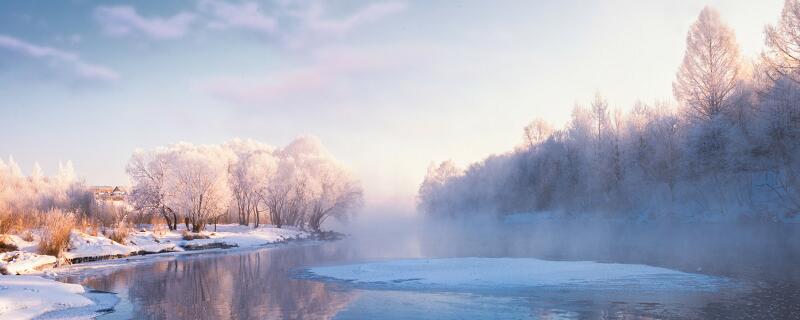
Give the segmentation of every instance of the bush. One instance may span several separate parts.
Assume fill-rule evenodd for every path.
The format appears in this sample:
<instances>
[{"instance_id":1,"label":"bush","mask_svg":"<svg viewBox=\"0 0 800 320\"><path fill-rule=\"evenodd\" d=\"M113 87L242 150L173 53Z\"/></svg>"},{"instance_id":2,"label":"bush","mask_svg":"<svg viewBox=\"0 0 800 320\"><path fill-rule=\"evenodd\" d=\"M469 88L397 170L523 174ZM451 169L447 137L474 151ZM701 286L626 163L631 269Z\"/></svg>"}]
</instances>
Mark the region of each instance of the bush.
<instances>
[{"instance_id":1,"label":"bush","mask_svg":"<svg viewBox=\"0 0 800 320\"><path fill-rule=\"evenodd\" d=\"M69 245L70 235L76 224L76 220L73 214L63 212L59 210L54 210L46 214L47 218L44 223L42 234L38 248L38 254L50 255L59 257L63 251L67 249Z\"/></svg>"}]
</instances>

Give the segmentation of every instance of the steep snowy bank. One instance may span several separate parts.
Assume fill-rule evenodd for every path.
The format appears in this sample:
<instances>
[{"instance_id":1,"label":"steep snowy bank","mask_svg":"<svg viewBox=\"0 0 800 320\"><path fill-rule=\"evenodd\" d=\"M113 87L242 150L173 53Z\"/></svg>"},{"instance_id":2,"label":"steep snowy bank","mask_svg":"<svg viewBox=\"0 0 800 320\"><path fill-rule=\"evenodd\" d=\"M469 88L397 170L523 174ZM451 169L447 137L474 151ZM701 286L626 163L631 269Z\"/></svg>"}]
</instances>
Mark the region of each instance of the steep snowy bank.
<instances>
[{"instance_id":1,"label":"steep snowy bank","mask_svg":"<svg viewBox=\"0 0 800 320\"><path fill-rule=\"evenodd\" d=\"M550 261L531 258L450 258L448 259L424 259L404 260L333 266L315 267L307 270L312 276L346 281L358 285L375 285L383 287L407 289L482 289L536 287L560 288L575 287L605 289L660 290L712 290L724 283L724 279L698 274L693 274L652 266L630 264L600 263L588 261Z\"/></svg>"}]
</instances>

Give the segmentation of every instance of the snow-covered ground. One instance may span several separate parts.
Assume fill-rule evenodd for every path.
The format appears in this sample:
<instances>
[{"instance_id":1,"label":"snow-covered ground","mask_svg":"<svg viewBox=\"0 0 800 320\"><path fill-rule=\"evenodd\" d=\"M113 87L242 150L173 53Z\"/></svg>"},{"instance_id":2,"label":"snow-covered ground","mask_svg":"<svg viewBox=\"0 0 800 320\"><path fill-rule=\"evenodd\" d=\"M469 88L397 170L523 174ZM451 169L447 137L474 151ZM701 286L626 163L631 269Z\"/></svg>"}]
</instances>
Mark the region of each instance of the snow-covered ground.
<instances>
[{"instance_id":1,"label":"snow-covered ground","mask_svg":"<svg viewBox=\"0 0 800 320\"><path fill-rule=\"evenodd\" d=\"M68 284L55 281L36 276L0 276L0 319L30 319L48 312L70 308L82 307L94 304L92 300L83 295L85 291L84 287L76 284Z\"/></svg>"},{"instance_id":2,"label":"snow-covered ground","mask_svg":"<svg viewBox=\"0 0 800 320\"><path fill-rule=\"evenodd\" d=\"M82 286L62 283L36 276L26 276L22 274L46 273L61 261L53 256L35 254L39 238L35 236L33 241L26 241L15 235L9 235L6 239L18 247L17 251L0 253L0 272L7 275L0 275L0 319L29 319L34 317L55 318L73 318L82 319L97 315L97 310L113 306L106 298L96 298L107 294L87 292ZM258 228L236 225L218 225L216 232L208 231L201 234L208 239L183 240L181 231L170 231L160 235L148 230L132 231L125 244L118 243L102 235L94 236L77 231L71 232L68 250L63 253L63 258L74 262L100 260L146 253L184 252L184 248L198 249L217 247L253 247L278 243L294 239L304 239L310 237L311 233L291 227L277 228L268 224Z\"/></svg>"},{"instance_id":3,"label":"snow-covered ground","mask_svg":"<svg viewBox=\"0 0 800 320\"><path fill-rule=\"evenodd\" d=\"M5 274L15 275L33 273L55 266L59 260L56 257L47 255L41 255L29 252L21 251L8 252L0 253L0 273Z\"/></svg>"},{"instance_id":4,"label":"snow-covered ground","mask_svg":"<svg viewBox=\"0 0 800 320\"><path fill-rule=\"evenodd\" d=\"M201 233L206 239L183 240L182 231L170 231L160 235L146 229L132 232L123 245L101 235L94 236L74 230L70 236L69 248L63 254L63 258L73 262L78 262L108 259L133 255L181 251L185 249L198 249L216 247L250 247L278 243L293 239L303 239L309 237L311 233L291 227L278 228L268 225L253 228L248 226L234 225L219 225L216 232L208 231ZM17 246L19 250L4 253L0 253L0 273L9 274L19 274L36 273L53 266L59 261L56 257L36 254L38 243L38 237L34 237L34 241L26 241L15 235L8 235L7 240Z\"/></svg>"},{"instance_id":5,"label":"snow-covered ground","mask_svg":"<svg viewBox=\"0 0 800 320\"><path fill-rule=\"evenodd\" d=\"M210 239L180 240L179 233L175 239L178 240L181 247L185 247L191 245L199 246L217 243L231 246L244 247L258 246L267 244L278 243L293 239L301 239L306 238L311 235L307 232L291 227L276 228L272 226L262 226L255 229L251 227L238 225L219 225L216 232L206 232Z\"/></svg>"},{"instance_id":6,"label":"snow-covered ground","mask_svg":"<svg viewBox=\"0 0 800 320\"><path fill-rule=\"evenodd\" d=\"M376 285L382 287L406 289L493 289L535 287L551 287L556 288L573 287L608 289L663 290L712 290L725 283L725 279L704 275L687 273L664 268L633 264L602 263L587 261L551 261L532 258L449 258L445 259L423 259L401 260L344 265L315 267L307 270L311 276L345 281L357 285Z\"/></svg>"},{"instance_id":7,"label":"snow-covered ground","mask_svg":"<svg viewBox=\"0 0 800 320\"><path fill-rule=\"evenodd\" d=\"M69 249L63 254L66 259L72 260L78 258L97 258L115 256L124 256L129 255L134 252L132 246L121 244L103 236L95 236L75 231L73 231L70 236Z\"/></svg>"}]
</instances>

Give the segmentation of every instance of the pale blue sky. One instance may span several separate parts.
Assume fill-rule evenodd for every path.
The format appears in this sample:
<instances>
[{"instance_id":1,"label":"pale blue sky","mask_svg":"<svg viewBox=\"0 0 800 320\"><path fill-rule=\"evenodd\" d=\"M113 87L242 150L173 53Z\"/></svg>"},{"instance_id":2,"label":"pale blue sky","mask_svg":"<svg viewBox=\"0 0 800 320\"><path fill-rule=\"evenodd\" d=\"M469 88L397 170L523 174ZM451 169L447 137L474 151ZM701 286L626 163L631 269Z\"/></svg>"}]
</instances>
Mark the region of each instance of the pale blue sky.
<instances>
[{"instance_id":1,"label":"pale blue sky","mask_svg":"<svg viewBox=\"0 0 800 320\"><path fill-rule=\"evenodd\" d=\"M235 137L251 138L279 146L302 134L316 134L337 158L354 170L364 183L368 205L397 201L409 207L429 162L450 159L465 164L512 148L520 139L522 126L535 117L542 117L559 126L565 122L575 102L585 103L599 90L612 104L626 109L638 99L648 102L671 99L671 82L682 56L686 30L705 4L717 8L737 33L744 55L754 55L761 49L763 24L777 20L782 0L749 1L407 1L286 1L252 2L190 1L100 2L75 0L71 1L0 1L0 146L0 156L13 155L27 173L37 160L47 173L53 173L59 160L72 160L79 174L91 184L126 184L124 168L132 150L178 142L219 143Z\"/></svg>"}]
</instances>

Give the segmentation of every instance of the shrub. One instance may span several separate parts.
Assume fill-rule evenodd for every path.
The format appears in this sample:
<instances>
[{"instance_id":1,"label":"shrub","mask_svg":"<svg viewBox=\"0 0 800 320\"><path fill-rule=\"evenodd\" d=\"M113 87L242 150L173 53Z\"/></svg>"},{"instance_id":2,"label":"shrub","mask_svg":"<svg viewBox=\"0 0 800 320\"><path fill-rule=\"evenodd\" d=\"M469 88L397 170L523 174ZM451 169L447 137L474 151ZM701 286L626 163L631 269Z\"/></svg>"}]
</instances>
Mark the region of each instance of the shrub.
<instances>
[{"instance_id":1,"label":"shrub","mask_svg":"<svg viewBox=\"0 0 800 320\"><path fill-rule=\"evenodd\" d=\"M59 210L54 210L47 213L47 218L44 222L42 234L38 248L38 253L48 255L59 257L63 251L67 249L69 245L70 235L75 226L76 222L74 215L70 213L66 213Z\"/></svg>"}]
</instances>

